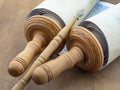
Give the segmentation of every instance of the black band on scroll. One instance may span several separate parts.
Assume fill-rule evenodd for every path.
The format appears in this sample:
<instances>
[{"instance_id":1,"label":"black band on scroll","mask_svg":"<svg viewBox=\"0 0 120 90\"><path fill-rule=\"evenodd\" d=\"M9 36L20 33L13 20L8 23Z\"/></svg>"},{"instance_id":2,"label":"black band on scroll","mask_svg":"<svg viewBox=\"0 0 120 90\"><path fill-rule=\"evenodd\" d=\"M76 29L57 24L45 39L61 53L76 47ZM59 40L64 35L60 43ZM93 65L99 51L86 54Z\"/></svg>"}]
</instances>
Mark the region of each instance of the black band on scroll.
<instances>
[{"instance_id":1,"label":"black band on scroll","mask_svg":"<svg viewBox=\"0 0 120 90\"><path fill-rule=\"evenodd\" d=\"M48 16L49 18L49 16L55 19L55 21L57 21L60 26L63 27L65 26L65 24L63 20L55 13L49 10L42 8L37 8L39 9L34 9L28 14L27 18L28 18L35 15L41 15Z\"/></svg>"},{"instance_id":2,"label":"black band on scroll","mask_svg":"<svg viewBox=\"0 0 120 90\"><path fill-rule=\"evenodd\" d=\"M82 26L86 28L92 32L98 40L103 50L104 56L104 60L103 67L107 64L109 56L109 50L107 41L104 34L97 25L89 21L85 21L81 23L80 26Z\"/></svg>"}]
</instances>

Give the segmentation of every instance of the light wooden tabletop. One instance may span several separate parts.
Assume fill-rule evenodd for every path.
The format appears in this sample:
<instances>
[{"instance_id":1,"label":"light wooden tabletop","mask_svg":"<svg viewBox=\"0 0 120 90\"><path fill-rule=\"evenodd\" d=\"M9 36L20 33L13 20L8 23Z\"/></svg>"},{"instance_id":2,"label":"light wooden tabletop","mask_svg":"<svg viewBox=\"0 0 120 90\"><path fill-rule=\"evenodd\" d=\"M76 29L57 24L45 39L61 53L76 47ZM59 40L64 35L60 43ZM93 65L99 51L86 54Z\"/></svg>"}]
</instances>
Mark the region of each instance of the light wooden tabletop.
<instances>
[{"instance_id":1,"label":"light wooden tabletop","mask_svg":"<svg viewBox=\"0 0 120 90\"><path fill-rule=\"evenodd\" d=\"M20 0L22 1L16 0L0 0L0 90L10 90L15 83L20 79L20 77L16 78L13 77L8 74L7 68L10 61L22 50L23 50L26 44L27 43L25 38L23 29L24 27L25 18L29 11L42 1L43 0ZM120 58L118 58L111 64L103 70L95 73L89 73L75 67L72 69L68 70L64 72L56 78L47 84L39 86L35 84L31 81L27 86L25 89L26 90L120 90ZM105 0L113 3L117 3L120 2L120 0Z\"/></svg>"}]
</instances>

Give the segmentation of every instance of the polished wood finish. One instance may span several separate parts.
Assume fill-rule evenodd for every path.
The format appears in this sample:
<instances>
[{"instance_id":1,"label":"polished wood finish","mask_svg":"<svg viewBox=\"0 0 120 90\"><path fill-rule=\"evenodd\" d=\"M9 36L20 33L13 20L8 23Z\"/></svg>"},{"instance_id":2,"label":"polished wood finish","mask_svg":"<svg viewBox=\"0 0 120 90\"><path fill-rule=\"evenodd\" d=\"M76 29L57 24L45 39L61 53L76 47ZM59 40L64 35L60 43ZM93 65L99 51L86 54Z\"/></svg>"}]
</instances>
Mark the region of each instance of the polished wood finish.
<instances>
[{"instance_id":1,"label":"polished wood finish","mask_svg":"<svg viewBox=\"0 0 120 90\"><path fill-rule=\"evenodd\" d=\"M70 31L70 28L74 25L78 18L79 17L73 17L73 19L62 29L61 30L53 39L46 48L38 57L34 62L30 68L20 81L19 81L13 86L12 90L23 90L26 85L30 82L31 78L31 74L35 68L36 68L47 61L48 59L59 46L66 37L67 36L69 31Z\"/></svg>"},{"instance_id":2,"label":"polished wood finish","mask_svg":"<svg viewBox=\"0 0 120 90\"><path fill-rule=\"evenodd\" d=\"M53 60L47 62L38 67L33 71L32 75L32 79L38 84L44 84L46 83L58 75L65 70L71 68L76 64L77 64L77 66L87 71L98 71L100 70L102 66L104 61L104 57L101 45L100 44L97 39L90 31L83 27L77 26L72 28L70 34L68 38L67 47L70 51L66 52L66 53L61 55L57 58Z\"/></svg>"},{"instance_id":3,"label":"polished wood finish","mask_svg":"<svg viewBox=\"0 0 120 90\"><path fill-rule=\"evenodd\" d=\"M101 45L100 44L96 37L87 29L83 27L77 26L73 27L71 30L71 34L70 32L69 38L67 44L68 50L74 46L78 46L81 47L82 51L83 51L84 55L83 61L77 63L77 66L87 71L91 72L98 71L100 70L102 66L104 61L104 57Z\"/></svg>"},{"instance_id":4,"label":"polished wood finish","mask_svg":"<svg viewBox=\"0 0 120 90\"><path fill-rule=\"evenodd\" d=\"M13 58L14 57L21 51L23 50L27 42L26 41L26 37L25 39L23 29L26 15L28 14L30 10L40 3L43 0L24 0L20 1L16 0L0 0L0 90L10 90L17 81L21 79L20 78L24 75L21 75L21 77L15 78L9 75L8 70L7 72L8 66L8 65ZM49 83L47 84L38 86L32 82L29 83L24 90L67 90L120 90L120 84L119 86L120 80L120 69L119 71L120 65L120 58L117 58L116 60L109 65L103 70L98 72L92 73L86 72L82 70L75 67L64 72ZM120 0L106 0L113 3L117 3L120 2Z\"/></svg>"},{"instance_id":5,"label":"polished wood finish","mask_svg":"<svg viewBox=\"0 0 120 90\"><path fill-rule=\"evenodd\" d=\"M25 34L28 41L28 43L25 49L12 60L8 67L8 69L9 73L13 76L18 76L22 74L26 70L29 65L31 61L35 56L37 54L44 50L44 49L49 43L53 38L61 29L61 27L56 23L58 22L55 22L53 18L53 21L51 17L51 19L47 17L38 15L34 15L36 16L33 16L27 19L25 23Z\"/></svg>"},{"instance_id":6,"label":"polished wood finish","mask_svg":"<svg viewBox=\"0 0 120 90\"><path fill-rule=\"evenodd\" d=\"M11 61L8 67L8 69L9 73L13 76L18 76L22 74L26 69L30 63L33 57L39 52L40 52L41 47L44 45L45 38L38 32L40 31L36 31L34 37L33 35L33 40L28 43L24 50L13 59L13 61Z\"/></svg>"},{"instance_id":7,"label":"polished wood finish","mask_svg":"<svg viewBox=\"0 0 120 90\"><path fill-rule=\"evenodd\" d=\"M44 84L48 82L49 81L54 78L62 72L73 67L75 64L83 60L84 55L83 54L83 53L79 47L75 46L73 47L72 47L70 51L64 54L63 54L56 59L52 60L51 61L44 64L43 64L35 69L32 74L32 79L36 82L34 83L40 84Z\"/></svg>"}]
</instances>

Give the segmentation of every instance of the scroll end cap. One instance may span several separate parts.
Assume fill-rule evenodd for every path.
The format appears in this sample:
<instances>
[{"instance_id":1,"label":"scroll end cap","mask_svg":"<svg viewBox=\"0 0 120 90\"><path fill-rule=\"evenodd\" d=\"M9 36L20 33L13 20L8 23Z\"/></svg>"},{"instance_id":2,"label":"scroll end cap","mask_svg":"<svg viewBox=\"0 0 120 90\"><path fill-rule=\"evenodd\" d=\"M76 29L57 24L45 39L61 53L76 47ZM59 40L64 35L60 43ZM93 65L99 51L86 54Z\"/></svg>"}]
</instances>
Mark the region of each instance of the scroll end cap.
<instances>
[{"instance_id":1,"label":"scroll end cap","mask_svg":"<svg viewBox=\"0 0 120 90\"><path fill-rule=\"evenodd\" d=\"M10 74L11 75L15 77L20 76L24 71L24 67L21 65L22 64L16 61L12 61L9 65L8 67L8 71Z\"/></svg>"},{"instance_id":2,"label":"scroll end cap","mask_svg":"<svg viewBox=\"0 0 120 90\"><path fill-rule=\"evenodd\" d=\"M32 79L35 83L41 85L39 84L44 84L48 82L48 77L44 69L40 67L39 67L35 69L32 74Z\"/></svg>"}]
</instances>

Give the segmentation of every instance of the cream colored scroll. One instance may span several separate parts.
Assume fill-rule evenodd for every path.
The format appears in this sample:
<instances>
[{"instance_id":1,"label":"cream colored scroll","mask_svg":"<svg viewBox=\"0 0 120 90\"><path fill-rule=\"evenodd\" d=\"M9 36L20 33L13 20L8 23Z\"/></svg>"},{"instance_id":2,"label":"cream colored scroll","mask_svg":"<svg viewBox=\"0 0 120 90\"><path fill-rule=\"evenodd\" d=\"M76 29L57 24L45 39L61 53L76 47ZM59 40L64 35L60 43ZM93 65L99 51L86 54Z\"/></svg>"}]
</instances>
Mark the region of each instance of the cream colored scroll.
<instances>
[{"instance_id":1,"label":"cream colored scroll","mask_svg":"<svg viewBox=\"0 0 120 90\"><path fill-rule=\"evenodd\" d=\"M99 1L91 11L87 16L86 19L90 18L97 14L101 13L103 11L113 7L115 5L107 2L101 1ZM59 54L61 54L67 51L66 45L64 48ZM80 24L80 22L77 23Z\"/></svg>"},{"instance_id":2,"label":"cream colored scroll","mask_svg":"<svg viewBox=\"0 0 120 90\"><path fill-rule=\"evenodd\" d=\"M120 3L118 4L113 6L109 9L104 11L99 14L96 15L91 18L89 18L89 19L84 22L85 24L86 22L87 21L88 21L97 25L104 34L106 38L108 45L108 59L105 65L104 64L102 68L106 66L106 65L110 63L118 57L120 56Z\"/></svg>"},{"instance_id":3,"label":"cream colored scroll","mask_svg":"<svg viewBox=\"0 0 120 90\"><path fill-rule=\"evenodd\" d=\"M99 0L46 0L44 1L35 8L36 9L46 9L51 11L52 12L56 13L65 23L66 24L68 23L73 16L75 16L76 13L81 10L84 10L84 14L81 18L81 20L83 20L89 12L95 5Z\"/></svg>"}]
</instances>

